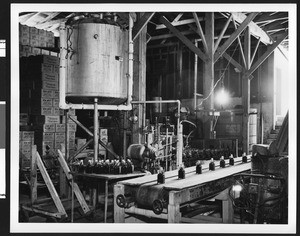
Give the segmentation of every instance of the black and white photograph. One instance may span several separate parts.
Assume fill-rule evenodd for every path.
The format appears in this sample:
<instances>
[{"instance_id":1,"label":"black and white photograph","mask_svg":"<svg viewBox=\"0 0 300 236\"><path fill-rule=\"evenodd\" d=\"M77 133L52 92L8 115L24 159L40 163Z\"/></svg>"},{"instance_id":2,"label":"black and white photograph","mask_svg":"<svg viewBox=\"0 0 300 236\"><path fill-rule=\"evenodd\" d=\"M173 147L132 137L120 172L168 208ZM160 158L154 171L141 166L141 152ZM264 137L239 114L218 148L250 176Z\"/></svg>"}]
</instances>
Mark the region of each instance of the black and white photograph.
<instances>
[{"instance_id":1,"label":"black and white photograph","mask_svg":"<svg viewBox=\"0 0 300 236\"><path fill-rule=\"evenodd\" d=\"M269 234L296 232L296 184L297 168L296 139L297 133L296 44L296 4L71 4L16 4L11 4L11 56L10 139L10 232L79 233L243 233Z\"/></svg>"}]
</instances>

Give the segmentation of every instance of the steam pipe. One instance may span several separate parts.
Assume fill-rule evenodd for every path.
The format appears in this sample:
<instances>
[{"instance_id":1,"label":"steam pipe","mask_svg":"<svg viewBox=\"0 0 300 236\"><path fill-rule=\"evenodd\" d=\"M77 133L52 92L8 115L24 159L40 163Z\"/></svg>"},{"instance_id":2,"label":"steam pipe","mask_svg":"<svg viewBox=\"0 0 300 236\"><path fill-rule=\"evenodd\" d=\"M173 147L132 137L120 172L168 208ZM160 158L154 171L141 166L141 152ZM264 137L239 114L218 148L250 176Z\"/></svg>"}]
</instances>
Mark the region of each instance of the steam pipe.
<instances>
[{"instance_id":1,"label":"steam pipe","mask_svg":"<svg viewBox=\"0 0 300 236\"><path fill-rule=\"evenodd\" d=\"M182 130L182 124L180 124L180 108L181 104L180 100L158 100L156 101L133 101L130 103L135 104L151 104L158 103L162 104L163 103L177 103L178 107L177 112L177 140L178 138L177 145L177 149L176 153L177 159L177 169L182 163L182 151L183 147ZM144 123L145 125L145 122Z\"/></svg>"}]
</instances>

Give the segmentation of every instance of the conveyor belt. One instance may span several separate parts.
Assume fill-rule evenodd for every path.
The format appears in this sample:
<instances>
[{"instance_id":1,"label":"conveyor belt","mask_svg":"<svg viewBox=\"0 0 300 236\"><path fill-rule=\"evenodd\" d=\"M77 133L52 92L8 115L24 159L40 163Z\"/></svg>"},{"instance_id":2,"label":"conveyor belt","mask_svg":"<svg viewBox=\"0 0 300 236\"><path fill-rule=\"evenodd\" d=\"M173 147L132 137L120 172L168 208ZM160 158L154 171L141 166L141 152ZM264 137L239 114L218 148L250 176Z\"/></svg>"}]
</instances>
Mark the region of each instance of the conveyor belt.
<instances>
[{"instance_id":1,"label":"conveyor belt","mask_svg":"<svg viewBox=\"0 0 300 236\"><path fill-rule=\"evenodd\" d=\"M203 173L199 175L195 173L196 166L185 168L185 173L186 179L178 179L178 170L176 170L165 172L165 184L161 184L162 187L169 190L173 190L186 188L208 182L223 178L234 174L249 170L251 169L250 156L248 156L248 163L242 163L242 157L234 158L235 164L234 166L229 166L229 160L225 160L226 166L225 168L219 168L219 161L215 161L216 171L209 171L208 168L210 161L204 161L202 167ZM136 186L147 185L149 186L157 184L157 175L148 175L150 176L145 176L138 178L122 181L120 183L125 185L132 186Z\"/></svg>"}]
</instances>

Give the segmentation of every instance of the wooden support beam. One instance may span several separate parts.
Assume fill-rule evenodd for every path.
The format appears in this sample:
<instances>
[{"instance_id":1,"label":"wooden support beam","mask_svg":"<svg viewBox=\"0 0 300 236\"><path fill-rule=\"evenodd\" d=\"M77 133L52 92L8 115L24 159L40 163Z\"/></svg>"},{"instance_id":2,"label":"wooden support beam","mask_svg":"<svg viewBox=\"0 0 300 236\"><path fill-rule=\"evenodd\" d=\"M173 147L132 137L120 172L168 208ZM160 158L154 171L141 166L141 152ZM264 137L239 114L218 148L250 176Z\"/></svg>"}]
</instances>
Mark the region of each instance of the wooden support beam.
<instances>
[{"instance_id":1,"label":"wooden support beam","mask_svg":"<svg viewBox=\"0 0 300 236\"><path fill-rule=\"evenodd\" d=\"M180 18L182 17L183 13L179 13L176 17L172 22L172 24L179 21Z\"/></svg>"},{"instance_id":2,"label":"wooden support beam","mask_svg":"<svg viewBox=\"0 0 300 236\"><path fill-rule=\"evenodd\" d=\"M248 71L247 73L250 75L266 60L275 49L276 47L280 45L280 44L288 35L288 34L286 31L285 34L268 48L266 52L254 63Z\"/></svg>"},{"instance_id":3,"label":"wooden support beam","mask_svg":"<svg viewBox=\"0 0 300 236\"><path fill-rule=\"evenodd\" d=\"M134 24L132 31L133 31L132 34L132 39L135 40L138 36L140 33L151 19L155 13L156 12L146 12L139 20L138 22Z\"/></svg>"},{"instance_id":4,"label":"wooden support beam","mask_svg":"<svg viewBox=\"0 0 300 236\"><path fill-rule=\"evenodd\" d=\"M223 28L218 37L216 42L215 43L214 48L214 52L216 51L219 45L219 44L223 38L224 35L227 29L232 18L232 14L227 20Z\"/></svg>"},{"instance_id":5,"label":"wooden support beam","mask_svg":"<svg viewBox=\"0 0 300 236\"><path fill-rule=\"evenodd\" d=\"M90 210L81 192L77 183L73 183L74 186L73 187L75 195L77 198L80 205L82 209L85 214L89 212ZM58 160L69 182L70 185L74 175L70 174L70 170L65 160L64 156L60 150L58 150Z\"/></svg>"},{"instance_id":6,"label":"wooden support beam","mask_svg":"<svg viewBox=\"0 0 300 236\"><path fill-rule=\"evenodd\" d=\"M279 12L281 13L277 13L274 15L270 15L267 13L263 13L260 15L256 17L255 22L257 24L261 24L270 22L278 20L288 19L288 12Z\"/></svg>"},{"instance_id":7,"label":"wooden support beam","mask_svg":"<svg viewBox=\"0 0 300 236\"><path fill-rule=\"evenodd\" d=\"M243 152L245 152L248 156L249 152L249 121L250 101L250 81L248 73L244 73L242 79L242 94L243 114L243 124L242 128L243 140ZM251 36L249 27L247 27L245 31L244 40L244 48L246 63L246 69L247 71L250 67L250 61L251 43L250 38Z\"/></svg>"},{"instance_id":8,"label":"wooden support beam","mask_svg":"<svg viewBox=\"0 0 300 236\"><path fill-rule=\"evenodd\" d=\"M114 223L125 223L125 210L124 208L120 208L117 204L117 196L119 195L123 195L125 194L124 185L122 184L115 184L114 187Z\"/></svg>"},{"instance_id":9,"label":"wooden support beam","mask_svg":"<svg viewBox=\"0 0 300 236\"><path fill-rule=\"evenodd\" d=\"M205 16L205 37L207 41L208 51L207 55L208 59L208 60L205 61L204 69L203 90L203 94L204 98L208 98L204 101L204 109L206 110L210 110L214 109L214 93L212 92L214 85L214 13L206 13ZM209 138L209 139L213 138L213 133L212 135L213 127L213 118L212 116L208 116L204 118L203 132L204 130L204 138Z\"/></svg>"},{"instance_id":10,"label":"wooden support beam","mask_svg":"<svg viewBox=\"0 0 300 236\"><path fill-rule=\"evenodd\" d=\"M205 52L208 53L208 47L206 41L201 25L199 21L198 15L194 12L193 11L193 16L195 20L197 26L198 32L198 33L200 36L201 37Z\"/></svg>"},{"instance_id":11,"label":"wooden support beam","mask_svg":"<svg viewBox=\"0 0 300 236\"><path fill-rule=\"evenodd\" d=\"M139 36L135 41L134 44L133 67L133 96L134 100L146 100L146 49L147 45L146 43L147 25L142 30ZM145 109L144 109L142 104L139 104L137 110L138 122L133 124L132 125L133 133L131 142L136 143L142 143L144 138L141 131L143 126L143 118L145 113Z\"/></svg>"},{"instance_id":12,"label":"wooden support beam","mask_svg":"<svg viewBox=\"0 0 300 236\"><path fill-rule=\"evenodd\" d=\"M37 146L35 145L33 145L32 148L31 164L30 181L30 187L31 193L30 191L31 197L31 204L35 204L37 200Z\"/></svg>"},{"instance_id":13,"label":"wooden support beam","mask_svg":"<svg viewBox=\"0 0 300 236\"><path fill-rule=\"evenodd\" d=\"M152 35L151 40L157 40L169 38L176 37L176 35L172 33L168 34L166 34L153 36ZM196 33L190 30L186 30L186 31L179 32L183 35L189 35L194 34Z\"/></svg>"},{"instance_id":14,"label":"wooden support beam","mask_svg":"<svg viewBox=\"0 0 300 236\"><path fill-rule=\"evenodd\" d=\"M267 33L263 30L255 23L250 21L248 25L249 25L250 29L250 34L257 38L261 38L261 42L262 42L265 44L271 44L272 42L272 40ZM244 14L239 12L232 12L232 14L236 22L237 21L240 25L243 22L248 18L247 15ZM255 16L258 15L258 12L253 14L255 14Z\"/></svg>"},{"instance_id":15,"label":"wooden support beam","mask_svg":"<svg viewBox=\"0 0 300 236\"><path fill-rule=\"evenodd\" d=\"M260 37L258 40L255 48L252 56L250 62L250 68L252 64L256 54L258 48L261 40L260 41Z\"/></svg>"},{"instance_id":16,"label":"wooden support beam","mask_svg":"<svg viewBox=\"0 0 300 236\"><path fill-rule=\"evenodd\" d=\"M195 47L195 45L187 38L178 31L166 18L167 17L161 16L160 19L161 22L166 25L167 28L173 33L191 50L195 53L204 61L205 61L207 57L199 48Z\"/></svg>"},{"instance_id":17,"label":"wooden support beam","mask_svg":"<svg viewBox=\"0 0 300 236\"><path fill-rule=\"evenodd\" d=\"M216 52L214 56L214 61L216 62L223 54L227 49L235 40L241 33L249 24L255 17L258 13L250 13L247 17L240 25L230 37L226 41Z\"/></svg>"},{"instance_id":18,"label":"wooden support beam","mask_svg":"<svg viewBox=\"0 0 300 236\"><path fill-rule=\"evenodd\" d=\"M223 55L224 58L235 67L241 72L243 72L245 70L243 66L238 63L237 61L232 58L232 56L231 56L225 52Z\"/></svg>"},{"instance_id":19,"label":"wooden support beam","mask_svg":"<svg viewBox=\"0 0 300 236\"><path fill-rule=\"evenodd\" d=\"M36 153L37 161L37 165L40 171L44 181L48 189L56 207L59 213L61 213L65 215L67 215L67 214L54 186L44 165L40 156L38 152Z\"/></svg>"},{"instance_id":20,"label":"wooden support beam","mask_svg":"<svg viewBox=\"0 0 300 236\"><path fill-rule=\"evenodd\" d=\"M172 22L173 27L174 26L178 26L183 25L190 24L195 22L195 19L191 18L193 19L187 19L175 22ZM168 27L164 24L160 24L162 25L157 25L156 28L156 30L161 29L167 28ZM199 21L203 21L205 19L201 17L200 19L199 17Z\"/></svg>"},{"instance_id":21,"label":"wooden support beam","mask_svg":"<svg viewBox=\"0 0 300 236\"><path fill-rule=\"evenodd\" d=\"M66 22L67 20L66 18L62 18L62 19L53 20L40 24L38 24L34 27L39 28L45 29L48 28L52 28L54 24L55 25L62 23L62 22Z\"/></svg>"},{"instance_id":22,"label":"wooden support beam","mask_svg":"<svg viewBox=\"0 0 300 236\"><path fill-rule=\"evenodd\" d=\"M237 39L240 50L241 55L244 65L245 68L246 66L246 61L244 53L242 44L239 36L238 35ZM233 23L235 30L237 30L237 26L235 21L233 16L232 20L233 18Z\"/></svg>"}]
</instances>

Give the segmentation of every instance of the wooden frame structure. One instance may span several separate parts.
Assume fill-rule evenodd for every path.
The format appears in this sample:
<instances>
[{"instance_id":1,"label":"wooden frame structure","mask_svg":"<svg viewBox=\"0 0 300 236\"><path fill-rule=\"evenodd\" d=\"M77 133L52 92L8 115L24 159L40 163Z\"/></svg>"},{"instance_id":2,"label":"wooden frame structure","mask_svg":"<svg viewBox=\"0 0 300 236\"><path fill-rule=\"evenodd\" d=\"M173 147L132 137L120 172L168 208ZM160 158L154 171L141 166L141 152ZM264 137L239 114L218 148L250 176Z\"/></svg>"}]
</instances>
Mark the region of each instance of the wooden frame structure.
<instances>
[{"instance_id":1,"label":"wooden frame structure","mask_svg":"<svg viewBox=\"0 0 300 236\"><path fill-rule=\"evenodd\" d=\"M147 218L152 218L151 222L156 221L152 219L158 219L167 221L169 223L206 223L210 222L219 223L233 223L233 212L231 200L228 195L229 189L234 182L234 174L251 170L251 163L241 163L241 158L235 158L235 166L229 166L229 162L227 159L226 162L227 168L220 168L218 164L216 164L216 171L208 171L209 160L202 165L203 170L202 175L195 174L195 167L190 167L185 169L187 178L178 180L177 175L178 170L166 172L165 175L166 180L164 184L161 185L162 190L168 192L168 196L167 207L163 209L162 214L155 214L152 210L144 208L138 206L136 198L133 202L134 196L130 196L127 205L127 207L123 208L118 205L117 200L119 195L127 196L132 194L132 192L138 192L140 187L146 187L157 186L156 179L156 175L145 176L140 178L120 182L114 186L114 223L143 223L143 221L139 220L139 216L143 216ZM204 200L212 198L222 201L222 211L221 218L199 215L189 218L183 216L181 212L181 207L188 203ZM249 156L247 160L251 160Z\"/></svg>"},{"instance_id":2,"label":"wooden frame structure","mask_svg":"<svg viewBox=\"0 0 300 236\"><path fill-rule=\"evenodd\" d=\"M30 191L31 203L28 205L22 205L21 208L24 211L32 212L38 214L48 217L58 219L64 219L68 217L65 207L64 203L71 200L65 199L61 199L55 188L55 187L49 175L41 157L37 151L36 146L37 145L33 145L32 148L31 166L30 187ZM43 199L38 201L37 192L37 168L39 169L45 183L50 194L51 198ZM74 185L71 185L72 189L74 192L82 209L84 214L90 213L90 209L85 200L76 182ZM67 164L61 151L60 150L58 158L59 162L62 167L63 171L69 182L71 184L73 177L70 173L70 170ZM49 208L53 209L53 207L49 207L49 206L54 205L58 212L49 211L42 209L44 208L48 209ZM72 209L74 208L72 205Z\"/></svg>"}]
</instances>

